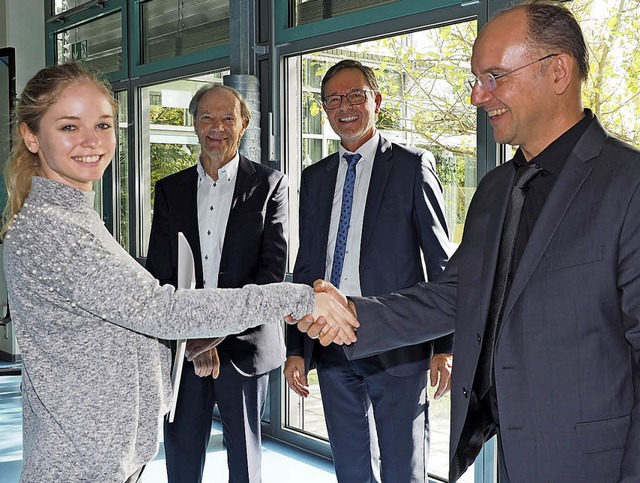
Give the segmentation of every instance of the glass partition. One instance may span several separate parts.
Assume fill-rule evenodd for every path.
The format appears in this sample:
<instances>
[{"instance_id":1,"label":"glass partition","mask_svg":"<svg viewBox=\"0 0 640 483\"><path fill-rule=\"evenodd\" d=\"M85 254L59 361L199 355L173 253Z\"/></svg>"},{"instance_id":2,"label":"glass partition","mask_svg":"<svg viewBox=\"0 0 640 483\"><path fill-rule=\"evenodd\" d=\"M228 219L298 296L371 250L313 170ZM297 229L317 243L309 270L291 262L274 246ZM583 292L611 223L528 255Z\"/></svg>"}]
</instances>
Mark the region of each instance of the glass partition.
<instances>
[{"instance_id":1,"label":"glass partition","mask_svg":"<svg viewBox=\"0 0 640 483\"><path fill-rule=\"evenodd\" d=\"M203 50L229 43L229 0L151 0L142 4L142 26L143 64Z\"/></svg>"},{"instance_id":2,"label":"glass partition","mask_svg":"<svg viewBox=\"0 0 640 483\"><path fill-rule=\"evenodd\" d=\"M80 6L85 5L92 3L96 3L95 0L93 2L85 0L54 0L54 15L61 13Z\"/></svg>"},{"instance_id":3,"label":"glass partition","mask_svg":"<svg viewBox=\"0 0 640 483\"><path fill-rule=\"evenodd\" d=\"M0 158L4 163L8 159L11 151L11 141L13 134L11 118L13 111L13 102L16 97L16 77L15 50L12 46L0 49L0 154ZM4 208L7 201L7 192L2 178L0 173L0 180L2 184L0 191L0 207Z\"/></svg>"},{"instance_id":4,"label":"glass partition","mask_svg":"<svg viewBox=\"0 0 640 483\"><path fill-rule=\"evenodd\" d=\"M398 2L400 0L354 0L350 1L338 0L291 0L290 9L293 17L291 22L292 26L297 26L316 21L359 11L375 6Z\"/></svg>"},{"instance_id":5,"label":"glass partition","mask_svg":"<svg viewBox=\"0 0 640 483\"><path fill-rule=\"evenodd\" d=\"M4 164L8 158L11 151L12 134L12 122L13 102L16 96L15 50L13 47L0 48L0 153L0 158ZM3 182L0 191L0 206L4 208L7 200L6 189Z\"/></svg>"},{"instance_id":6,"label":"glass partition","mask_svg":"<svg viewBox=\"0 0 640 483\"><path fill-rule=\"evenodd\" d=\"M83 62L105 74L119 71L123 68L122 33L122 14L120 10L116 12L56 33L56 64L75 60Z\"/></svg>"},{"instance_id":7,"label":"glass partition","mask_svg":"<svg viewBox=\"0 0 640 483\"><path fill-rule=\"evenodd\" d=\"M116 156L113 162L116 182L116 191L115 198L117 207L115 215L115 231L114 235L125 250L130 251L130 220L129 165L128 161L129 157L129 146L128 103L127 105L128 96L127 91L120 91L116 93L116 97L118 104L118 144Z\"/></svg>"},{"instance_id":8,"label":"glass partition","mask_svg":"<svg viewBox=\"0 0 640 483\"><path fill-rule=\"evenodd\" d=\"M200 151L198 139L193 127L193 118L188 112L188 105L193 96L202 85L209 83L222 83L222 77L229 73L227 71L168 81L162 83L144 87L139 90L140 122L138 129L140 144L140 190L139 211L141 227L141 252L137 255L145 258L149 238L153 209L155 183L160 179L191 166L197 162Z\"/></svg>"},{"instance_id":9,"label":"glass partition","mask_svg":"<svg viewBox=\"0 0 640 483\"><path fill-rule=\"evenodd\" d=\"M297 250L297 192L299 173L307 166L338 150L339 139L324 116L320 96L320 83L323 75L330 66L345 58L356 59L374 69L383 97L377 125L383 137L399 144L427 149L435 156L438 175L444 189L445 213L452 241L460 243L467 209L477 186L476 109L471 105L465 81L469 73L472 42L476 33L476 21L471 21L339 48L316 52L291 59L291 63L299 66L299 85L290 92L300 92L301 109L292 98L287 118L296 119L295 110L299 112L300 126L288 125L289 176L292 181L291 206L291 265ZM289 390L286 396L286 427L326 440L327 436L316 372L309 373L310 395L305 400ZM431 450L428 473L446 480L448 472L448 453L450 400L448 396L430 402ZM466 473L460 481L473 482L473 470Z\"/></svg>"}]
</instances>

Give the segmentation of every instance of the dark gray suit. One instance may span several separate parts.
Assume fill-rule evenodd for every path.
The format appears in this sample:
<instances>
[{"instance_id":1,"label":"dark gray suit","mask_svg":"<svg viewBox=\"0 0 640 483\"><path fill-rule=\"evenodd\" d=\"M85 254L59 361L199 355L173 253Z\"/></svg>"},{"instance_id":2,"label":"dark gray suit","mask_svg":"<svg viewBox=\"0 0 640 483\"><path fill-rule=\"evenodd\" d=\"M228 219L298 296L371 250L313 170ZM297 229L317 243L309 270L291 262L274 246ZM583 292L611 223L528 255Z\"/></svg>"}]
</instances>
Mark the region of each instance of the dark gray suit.
<instances>
[{"instance_id":1,"label":"dark gray suit","mask_svg":"<svg viewBox=\"0 0 640 483\"><path fill-rule=\"evenodd\" d=\"M640 482L640 278L640 152L608 136L595 118L571 153L550 194L526 245L506 301L495 353L495 380L505 461L511 481L519 483L561 482L574 483ZM456 328L452 385L451 459L450 480L454 481L474 460L484 440L496 432L472 391L488 311L502 224L515 169L508 162L487 174L480 184L468 212L463 240L438 282L422 284L396 294L367 300L355 300L361 326L356 344L346 352L353 358L440 336Z\"/></svg>"},{"instance_id":2,"label":"dark gray suit","mask_svg":"<svg viewBox=\"0 0 640 483\"><path fill-rule=\"evenodd\" d=\"M258 481L260 476L260 421L263 411L269 372L283 363L285 348L280 324L266 324L226 338L217 348L221 363L219 379L201 378L194 374L193 364L185 360L174 423L165 425L165 447L170 481L200 481L211 426L213 406L217 403L222 417L224 437L228 454L230 481ZM285 274L287 246L287 180L282 173L250 161L241 155L222 251L218 283L219 288L238 288L250 283L259 284L282 282ZM197 289L203 287L203 274L197 212L197 171L195 166L158 181L156 185L154 213L146 267L162 283L177 284L177 233L183 231L194 253Z\"/></svg>"},{"instance_id":3,"label":"dark gray suit","mask_svg":"<svg viewBox=\"0 0 640 483\"><path fill-rule=\"evenodd\" d=\"M412 472L424 473L423 458L412 458L412 452L428 451L423 442L414 448L411 423L428 425L423 391L427 383L426 375L434 348L437 353L451 353L454 337L448 336L438 340L386 352L350 367L342 352L336 355L331 348L325 349L301 333L294 326L287 329L287 356L304 356L307 373L317 363L330 438L339 481L370 481L362 471L370 464L364 452L368 449L368 430L362 410L351 409L358 414L348 414L348 408L340 409L343 405L352 406L350 398L361 396L355 387L347 388L349 378L356 374L366 382L374 408L385 481L410 481ZM374 161L364 212L360 259L360 284L363 295L376 295L411 286L424 280L424 268L420 255L424 253L428 278L433 279L442 272L451 248L443 212L442 189L436 175L433 160L425 151L406 148L381 138ZM340 156L336 153L303 170L300 194L300 245L293 274L295 282L309 284L325 275L326 256L333 201ZM384 394L376 397L374 387L377 383ZM360 453L349 445L364 444ZM389 402L393 393L401 396ZM352 449L344 455L345 445Z\"/></svg>"}]
</instances>

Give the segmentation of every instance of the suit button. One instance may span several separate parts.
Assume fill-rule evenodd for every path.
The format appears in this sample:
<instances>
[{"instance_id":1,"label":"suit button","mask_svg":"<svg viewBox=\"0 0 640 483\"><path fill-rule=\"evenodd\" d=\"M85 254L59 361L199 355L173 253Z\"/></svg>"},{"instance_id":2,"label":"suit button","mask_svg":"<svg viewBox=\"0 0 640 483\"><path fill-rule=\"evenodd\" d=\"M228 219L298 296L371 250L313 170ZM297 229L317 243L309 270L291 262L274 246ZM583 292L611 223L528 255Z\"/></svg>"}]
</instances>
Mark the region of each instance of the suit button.
<instances>
[{"instance_id":1,"label":"suit button","mask_svg":"<svg viewBox=\"0 0 640 483\"><path fill-rule=\"evenodd\" d=\"M464 397L467 398L468 398L468 393L467 389L463 387L462 389Z\"/></svg>"},{"instance_id":2,"label":"suit button","mask_svg":"<svg viewBox=\"0 0 640 483\"><path fill-rule=\"evenodd\" d=\"M480 345L481 344L481 340L482 340L481 336L478 332L476 335L477 339L477 343Z\"/></svg>"}]
</instances>

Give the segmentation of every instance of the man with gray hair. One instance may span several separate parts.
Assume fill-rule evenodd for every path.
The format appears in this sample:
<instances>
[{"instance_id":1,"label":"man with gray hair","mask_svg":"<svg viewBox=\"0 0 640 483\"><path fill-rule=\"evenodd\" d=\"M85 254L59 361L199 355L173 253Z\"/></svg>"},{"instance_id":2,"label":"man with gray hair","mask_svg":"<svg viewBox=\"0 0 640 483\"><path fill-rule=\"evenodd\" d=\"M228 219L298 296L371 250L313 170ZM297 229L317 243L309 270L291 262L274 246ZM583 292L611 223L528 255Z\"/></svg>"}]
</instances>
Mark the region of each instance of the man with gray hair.
<instances>
[{"instance_id":1,"label":"man with gray hair","mask_svg":"<svg viewBox=\"0 0 640 483\"><path fill-rule=\"evenodd\" d=\"M177 233L184 232L194 254L197 288L209 287L234 288L250 284L264 284L284 281L287 249L287 179L282 173L249 160L238 152L241 139L249 123L251 114L246 102L238 92L224 85L206 85L195 94L189 107L201 148L198 164L163 179L156 184L154 211L146 267L162 283L177 284ZM184 363L174 423L165 423L164 442L169 483L192 483L201 481L210 434L214 405L217 404L222 421L224 442L227 450L230 483L261 482L261 439L260 424L265 404L269 371L280 366L284 359L284 342L280 324L267 324L227 338L221 341L214 339L188 341L187 353L203 353Z\"/></svg>"}]
</instances>

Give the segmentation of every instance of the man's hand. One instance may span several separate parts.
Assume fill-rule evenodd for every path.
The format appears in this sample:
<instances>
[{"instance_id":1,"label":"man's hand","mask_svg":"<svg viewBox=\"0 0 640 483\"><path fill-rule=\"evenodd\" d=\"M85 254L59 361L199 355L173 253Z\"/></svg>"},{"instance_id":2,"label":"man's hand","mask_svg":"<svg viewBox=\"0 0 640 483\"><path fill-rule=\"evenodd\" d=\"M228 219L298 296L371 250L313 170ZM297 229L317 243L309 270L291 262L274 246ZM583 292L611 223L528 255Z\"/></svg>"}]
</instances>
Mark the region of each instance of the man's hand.
<instances>
[{"instance_id":1,"label":"man's hand","mask_svg":"<svg viewBox=\"0 0 640 483\"><path fill-rule=\"evenodd\" d=\"M451 390L451 378L452 362L453 356L450 354L442 353L440 354L434 354L430 363L430 383L432 387L438 386L434 395L434 399L436 400L443 396Z\"/></svg>"},{"instance_id":2,"label":"man's hand","mask_svg":"<svg viewBox=\"0 0 640 483\"><path fill-rule=\"evenodd\" d=\"M339 304L346 308L350 308L346 297L339 289L334 286L329 282L321 279L317 279L313 285L314 290L316 293L323 292L327 293L333 297Z\"/></svg>"},{"instance_id":3,"label":"man's hand","mask_svg":"<svg viewBox=\"0 0 640 483\"><path fill-rule=\"evenodd\" d=\"M322 346L327 346L333 342L339 345L343 344L342 340L339 336L339 327L337 326L332 327L328 325L324 317L319 317L316 321L311 314L307 314L302 319L296 320L289 316L285 317L286 322L291 325L297 325L298 330L308 335L311 339L318 339Z\"/></svg>"},{"instance_id":4,"label":"man's hand","mask_svg":"<svg viewBox=\"0 0 640 483\"><path fill-rule=\"evenodd\" d=\"M319 280L314 283L315 299L314 313L305 315L301 320L294 320L291 316L285 317L285 321L290 324L296 324L299 330L306 333L313 339L319 339L321 344L325 346L332 342L340 345L349 344L357 340L354 330L359 324L355 317L355 308L338 289L328 282Z\"/></svg>"},{"instance_id":5,"label":"man's hand","mask_svg":"<svg viewBox=\"0 0 640 483\"><path fill-rule=\"evenodd\" d=\"M216 347L197 356L193 360L195 374L201 377L208 377L210 374L215 379L219 376L220 366L220 361Z\"/></svg>"},{"instance_id":6,"label":"man's hand","mask_svg":"<svg viewBox=\"0 0 640 483\"><path fill-rule=\"evenodd\" d=\"M326 323L324 328L320 329L320 335L326 335L331 328L338 327L338 333L334 341L337 343L350 344L357 340L354 329L358 328L359 324L347 305L342 305L337 297L330 292L334 292L343 298L346 304L346 298L336 289L332 285L327 283L330 289L327 291L316 291L315 296L315 307L312 315L316 321L321 317L325 318Z\"/></svg>"},{"instance_id":7,"label":"man's hand","mask_svg":"<svg viewBox=\"0 0 640 483\"><path fill-rule=\"evenodd\" d=\"M192 361L198 356L214 348L221 343L224 339L224 337L217 337L219 338L196 339L189 339L186 345L185 356L187 360Z\"/></svg>"},{"instance_id":8,"label":"man's hand","mask_svg":"<svg viewBox=\"0 0 640 483\"><path fill-rule=\"evenodd\" d=\"M309 394L308 384L306 375L304 358L300 356L288 356L285 362L283 372L291 389L300 396L307 397Z\"/></svg>"}]
</instances>

